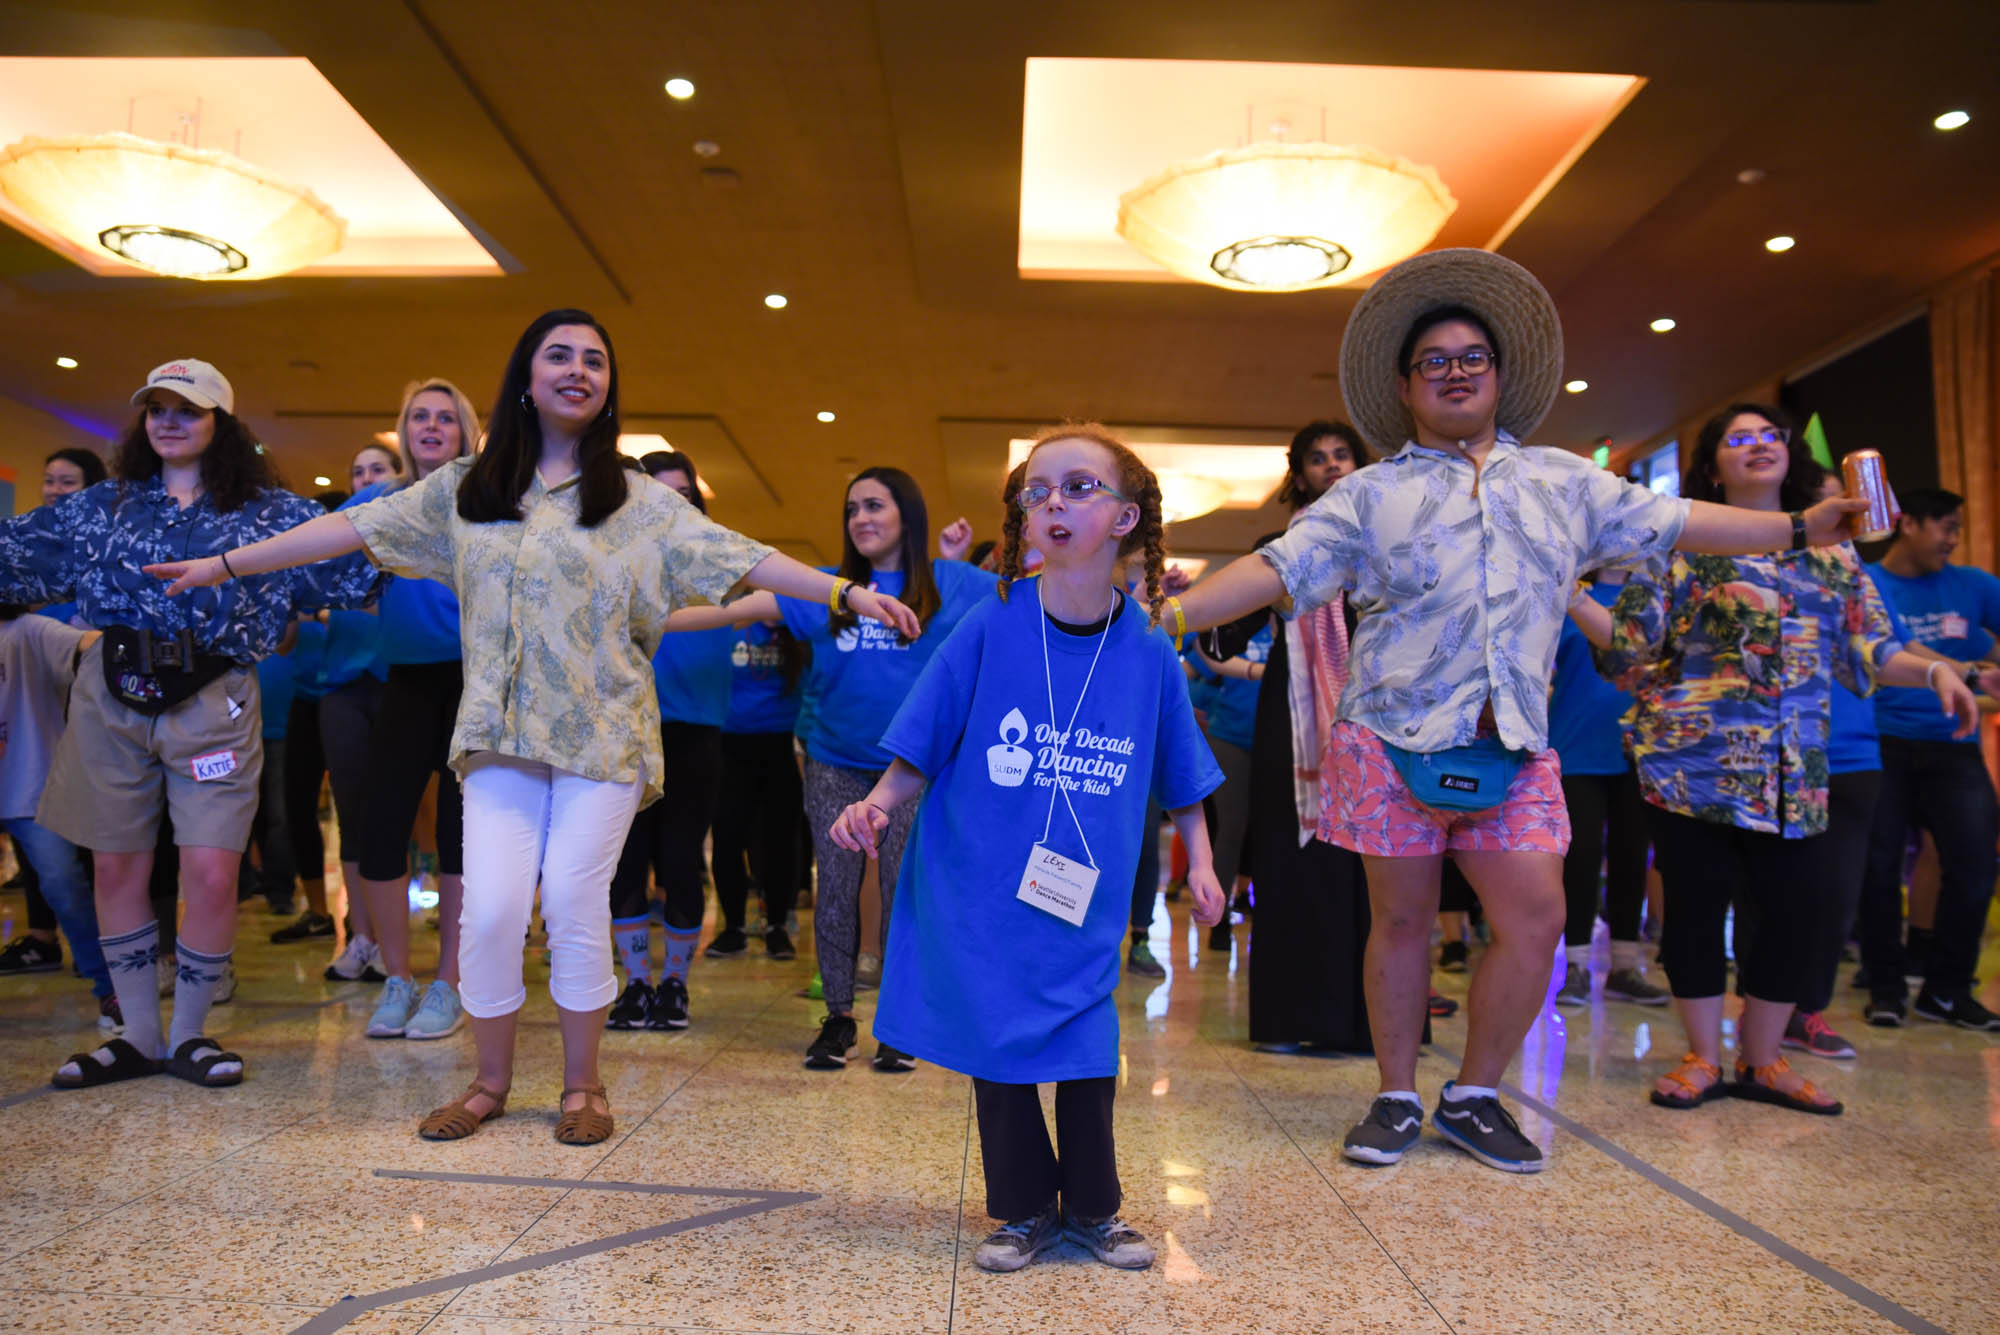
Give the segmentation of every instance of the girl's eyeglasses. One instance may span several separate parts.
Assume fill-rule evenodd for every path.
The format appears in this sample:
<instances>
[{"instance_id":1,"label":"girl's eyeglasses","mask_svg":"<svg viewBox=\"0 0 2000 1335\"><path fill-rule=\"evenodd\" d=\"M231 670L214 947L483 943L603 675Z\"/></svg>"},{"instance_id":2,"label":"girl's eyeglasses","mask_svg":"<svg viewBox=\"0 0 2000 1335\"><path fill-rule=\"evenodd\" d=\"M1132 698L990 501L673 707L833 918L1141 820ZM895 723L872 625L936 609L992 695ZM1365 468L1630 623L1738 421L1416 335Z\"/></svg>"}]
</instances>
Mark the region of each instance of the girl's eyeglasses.
<instances>
[{"instance_id":1,"label":"girl's eyeglasses","mask_svg":"<svg viewBox=\"0 0 2000 1335\"><path fill-rule=\"evenodd\" d=\"M1775 445L1787 445L1791 432L1787 429L1773 426L1757 430L1746 430L1729 433L1722 438L1722 443L1732 449L1745 448L1756 444Z\"/></svg>"},{"instance_id":2,"label":"girl's eyeglasses","mask_svg":"<svg viewBox=\"0 0 2000 1335\"><path fill-rule=\"evenodd\" d=\"M1066 502L1081 503L1100 491L1118 500L1128 499L1107 483L1094 477L1080 476L1066 479L1054 486L1039 483L1023 486L1016 495L1017 502L1023 511L1031 511L1044 505L1058 490Z\"/></svg>"}]
</instances>

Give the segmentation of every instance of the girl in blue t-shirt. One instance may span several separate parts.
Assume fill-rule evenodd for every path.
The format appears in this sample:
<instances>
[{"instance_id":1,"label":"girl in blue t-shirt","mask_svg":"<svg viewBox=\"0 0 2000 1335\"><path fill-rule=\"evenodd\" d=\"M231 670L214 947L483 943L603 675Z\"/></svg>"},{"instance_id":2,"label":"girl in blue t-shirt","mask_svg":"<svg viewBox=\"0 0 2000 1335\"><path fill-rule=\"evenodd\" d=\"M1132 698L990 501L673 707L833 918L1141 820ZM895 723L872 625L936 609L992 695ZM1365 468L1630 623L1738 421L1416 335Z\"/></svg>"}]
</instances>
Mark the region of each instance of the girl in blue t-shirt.
<instances>
[{"instance_id":1,"label":"girl in blue t-shirt","mask_svg":"<svg viewBox=\"0 0 2000 1335\"><path fill-rule=\"evenodd\" d=\"M1188 847L1196 921L1213 925L1225 908L1199 804L1223 777L1196 725L1174 646L1112 581L1120 557L1143 551L1153 620L1163 607L1160 493L1152 472L1101 426L1046 430L1029 454L1024 482L1007 519L1002 575L1018 576L1023 540L1044 554L1043 574L976 608L937 651L881 741L895 759L882 778L831 825L830 838L850 855L880 850L902 807L923 793L906 853L875 1029L881 1041L973 1076L990 1215L1005 1222L975 1252L982 1269L1017 1270L1067 1231L1105 1263L1129 1269L1151 1264L1153 1247L1121 1220L1111 1116L1120 1053L1114 990L1148 796L1167 809ZM1045 1130L1036 1083L1056 1082L1057 1148Z\"/></svg>"}]
</instances>

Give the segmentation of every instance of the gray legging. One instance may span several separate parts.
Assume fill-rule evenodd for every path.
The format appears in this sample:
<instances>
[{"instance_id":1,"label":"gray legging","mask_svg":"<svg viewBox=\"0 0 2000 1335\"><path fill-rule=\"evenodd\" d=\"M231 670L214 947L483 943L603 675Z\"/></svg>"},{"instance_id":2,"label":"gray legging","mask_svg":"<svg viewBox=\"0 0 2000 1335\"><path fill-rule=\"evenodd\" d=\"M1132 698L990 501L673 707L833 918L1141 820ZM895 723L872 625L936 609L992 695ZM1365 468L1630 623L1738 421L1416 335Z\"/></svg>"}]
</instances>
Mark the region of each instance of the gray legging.
<instances>
[{"instance_id":1,"label":"gray legging","mask_svg":"<svg viewBox=\"0 0 2000 1335\"><path fill-rule=\"evenodd\" d=\"M860 887L865 871L866 855L841 848L830 836L831 827L845 807L865 799L882 772L825 765L808 757L805 762L804 787L805 807L817 860L818 882L814 905L814 933L824 996L830 1012L845 1014L852 1009L860 929ZM882 902L880 953L885 956L897 873L916 806L913 800L894 811L879 843L878 875Z\"/></svg>"}]
</instances>

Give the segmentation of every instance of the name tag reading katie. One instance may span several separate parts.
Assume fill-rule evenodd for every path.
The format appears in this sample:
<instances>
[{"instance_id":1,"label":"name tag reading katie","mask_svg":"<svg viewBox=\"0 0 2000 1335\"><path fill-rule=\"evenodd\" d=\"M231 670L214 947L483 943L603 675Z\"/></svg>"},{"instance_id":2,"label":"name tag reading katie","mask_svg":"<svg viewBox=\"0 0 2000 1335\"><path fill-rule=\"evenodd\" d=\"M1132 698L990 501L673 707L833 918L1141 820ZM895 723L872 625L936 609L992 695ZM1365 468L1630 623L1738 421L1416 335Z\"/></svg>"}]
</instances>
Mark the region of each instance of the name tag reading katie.
<instances>
[{"instance_id":1,"label":"name tag reading katie","mask_svg":"<svg viewBox=\"0 0 2000 1335\"><path fill-rule=\"evenodd\" d=\"M1088 864L1064 856L1038 843L1033 848L1017 892L1018 899L1074 925L1081 926L1087 913L1099 872Z\"/></svg>"},{"instance_id":2,"label":"name tag reading katie","mask_svg":"<svg viewBox=\"0 0 2000 1335\"><path fill-rule=\"evenodd\" d=\"M191 763L193 777L198 783L223 779L234 773L238 766L234 751L225 750L194 757Z\"/></svg>"}]
</instances>

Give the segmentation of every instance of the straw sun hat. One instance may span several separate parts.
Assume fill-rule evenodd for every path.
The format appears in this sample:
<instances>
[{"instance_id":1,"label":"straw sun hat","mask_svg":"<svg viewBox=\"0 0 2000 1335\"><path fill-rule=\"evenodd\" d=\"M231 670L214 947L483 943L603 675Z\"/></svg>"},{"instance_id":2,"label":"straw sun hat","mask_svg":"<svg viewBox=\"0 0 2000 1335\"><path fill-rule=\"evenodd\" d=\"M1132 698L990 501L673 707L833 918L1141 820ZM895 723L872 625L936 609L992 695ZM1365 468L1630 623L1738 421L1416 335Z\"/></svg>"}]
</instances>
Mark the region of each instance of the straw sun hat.
<instances>
[{"instance_id":1,"label":"straw sun hat","mask_svg":"<svg viewBox=\"0 0 2000 1335\"><path fill-rule=\"evenodd\" d=\"M1558 392L1562 365L1562 332L1554 301L1527 269L1496 254L1475 248L1452 248L1420 254L1391 268L1359 299L1343 335L1340 366L1341 384L1350 419L1370 446L1382 456L1394 454L1414 435L1414 423L1399 394L1397 353L1412 324L1428 312L1458 304L1481 314L1498 346L1501 387L1497 412L1497 425L1524 443L1550 410Z\"/></svg>"}]
</instances>

